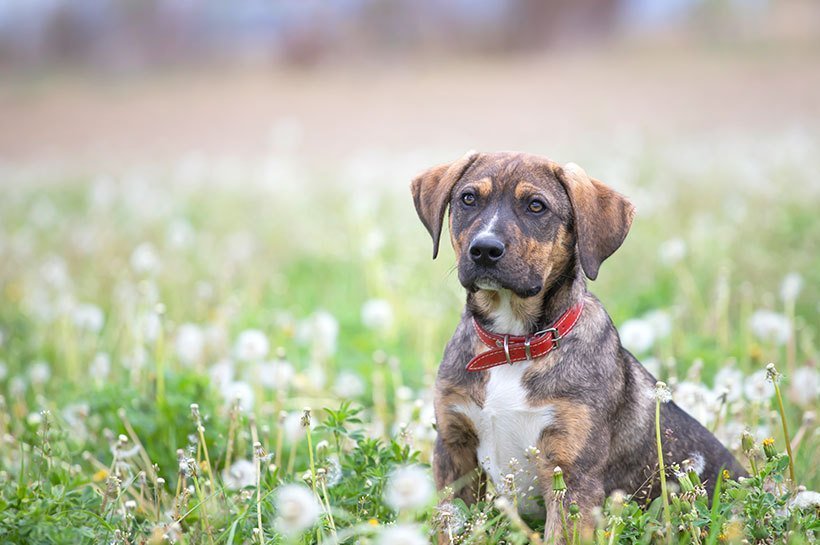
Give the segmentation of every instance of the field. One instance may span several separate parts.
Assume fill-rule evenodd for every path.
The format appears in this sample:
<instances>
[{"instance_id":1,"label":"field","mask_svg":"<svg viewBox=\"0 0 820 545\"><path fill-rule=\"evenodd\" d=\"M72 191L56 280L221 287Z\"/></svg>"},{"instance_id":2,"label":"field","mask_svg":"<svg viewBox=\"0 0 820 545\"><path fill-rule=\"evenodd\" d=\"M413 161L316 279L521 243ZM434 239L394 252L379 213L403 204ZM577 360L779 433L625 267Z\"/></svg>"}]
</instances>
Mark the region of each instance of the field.
<instances>
[{"instance_id":1,"label":"field","mask_svg":"<svg viewBox=\"0 0 820 545\"><path fill-rule=\"evenodd\" d=\"M0 543L371 543L413 545L429 541L439 529L455 543L539 543L543 521L519 519L498 490L476 507L450 502L438 508L429 465L435 435L431 388L441 353L457 322L464 300L448 247L432 262L430 241L413 208L408 182L422 169L466 152L457 145L515 147L576 163L631 198L639 212L626 242L589 285L608 309L627 347L671 389L674 400L712 430L756 476L739 483L726 481L711 508L696 482L691 491L670 471L672 529L667 530L661 501L641 506L622 496L611 498L596 520L595 543L816 543L818 535L818 448L820 296L820 134L801 125L773 130L770 117L817 113L817 98L806 84L817 75L765 58L771 78L759 88L760 63L723 76L718 61L701 81L698 70L671 71L651 82L653 103L634 96L624 113L608 103L606 132L590 117L582 127L552 125L549 132L521 122L537 104L537 94L500 85L471 95L477 104L501 95L511 104L528 97L515 116L483 119L470 139L451 126L437 142L423 140L433 120L458 109L450 97L435 109L393 109L393 92L406 87L410 77L393 72L361 94L354 80L334 81L338 93L318 93L310 75L292 78L291 101L266 102L251 90L236 115L238 134L264 116L277 117L282 104L292 105L305 124L286 119L272 128L263 153L180 152L206 126L186 122L150 99L106 117L118 96L78 99L68 90L53 108L34 105L25 123L13 93L2 94L0 104L21 129L4 131L1 142L11 160L0 169ZM134 134L158 134L165 123L173 145L154 163L102 161L106 168L29 161L46 153L30 147L42 141L82 155L72 139L112 139L127 148ZM773 86L782 91L764 126L734 131L704 131L722 95L753 93L720 111L725 123L754 116ZM580 99L571 78L556 82L557 101L537 113L536 121L546 127L568 101L594 101L589 80ZM683 83L717 96L679 136L674 127L687 122L684 109L665 112L666 103L687 104ZM453 94L460 71L443 92L437 76L414 83L425 102ZM611 80L620 97L630 95L633 81L618 69L621 62L598 77ZM218 82L214 96L193 99L193 116L202 124L222 91ZM354 125L374 87L384 93L362 125ZM525 62L494 72L502 82L532 71ZM647 131L612 129L623 116L640 119ZM660 81L669 76L679 91L666 96ZM321 130L328 116L336 114L337 132ZM569 512L567 531L572 542L575 514ZM100 117L84 123L99 101ZM327 111L310 109L326 96Z\"/></svg>"}]
</instances>

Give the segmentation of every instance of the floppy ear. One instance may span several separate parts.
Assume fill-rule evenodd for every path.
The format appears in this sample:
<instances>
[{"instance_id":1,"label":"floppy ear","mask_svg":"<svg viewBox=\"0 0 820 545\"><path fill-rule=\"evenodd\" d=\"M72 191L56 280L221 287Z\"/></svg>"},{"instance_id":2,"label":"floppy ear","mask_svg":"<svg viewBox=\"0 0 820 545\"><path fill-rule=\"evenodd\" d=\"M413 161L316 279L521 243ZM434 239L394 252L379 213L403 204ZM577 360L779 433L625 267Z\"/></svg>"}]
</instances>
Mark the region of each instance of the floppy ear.
<instances>
[{"instance_id":1,"label":"floppy ear","mask_svg":"<svg viewBox=\"0 0 820 545\"><path fill-rule=\"evenodd\" d=\"M460 159L454 162L433 167L416 177L411 184L411 190L418 216L432 237L433 243L433 259L437 257L444 215L449 202L452 189L456 183L477 157L478 153L471 151L466 154Z\"/></svg>"},{"instance_id":2,"label":"floppy ear","mask_svg":"<svg viewBox=\"0 0 820 545\"><path fill-rule=\"evenodd\" d=\"M596 280L601 263L621 246L629 230L636 210L630 201L598 180L590 178L582 168L572 162L562 167L558 166L556 171L569 196L573 209L578 251L582 269L589 279Z\"/></svg>"}]
</instances>

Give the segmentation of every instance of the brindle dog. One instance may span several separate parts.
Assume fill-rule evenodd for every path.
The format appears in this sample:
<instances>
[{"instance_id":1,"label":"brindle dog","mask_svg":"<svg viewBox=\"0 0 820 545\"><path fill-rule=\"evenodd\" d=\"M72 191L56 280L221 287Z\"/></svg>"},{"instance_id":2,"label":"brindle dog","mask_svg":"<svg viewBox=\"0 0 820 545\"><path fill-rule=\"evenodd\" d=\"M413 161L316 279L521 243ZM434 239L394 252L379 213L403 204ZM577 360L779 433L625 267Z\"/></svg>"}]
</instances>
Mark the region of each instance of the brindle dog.
<instances>
[{"instance_id":1,"label":"brindle dog","mask_svg":"<svg viewBox=\"0 0 820 545\"><path fill-rule=\"evenodd\" d=\"M435 259L447 206L451 239L458 261L458 278L469 294L462 319L446 348L436 381L435 406L438 433L433 464L438 488L451 487L455 496L471 504L483 494L485 477L489 477L500 492L516 495L521 512L546 514L546 538L562 542L557 504L550 489L555 466L563 468L568 490L563 502L577 501L586 533L591 533L592 511L616 488L636 497L653 498L659 494L658 463L654 425L656 379L621 345L618 332L599 300L587 290L585 278L596 279L601 263L621 245L631 225L634 209L629 201L573 164L562 166L542 157L516 153L471 153L452 163L433 167L413 180L411 187L418 215L431 235ZM673 402L662 405L661 418L666 464L692 464L711 494L719 471L725 468L737 475L745 472L717 439ZM554 350L539 358L472 373L464 369L471 358L489 349L479 340L472 320L498 334L529 335L549 327L562 313L583 299L584 305L578 322Z\"/></svg>"}]
</instances>

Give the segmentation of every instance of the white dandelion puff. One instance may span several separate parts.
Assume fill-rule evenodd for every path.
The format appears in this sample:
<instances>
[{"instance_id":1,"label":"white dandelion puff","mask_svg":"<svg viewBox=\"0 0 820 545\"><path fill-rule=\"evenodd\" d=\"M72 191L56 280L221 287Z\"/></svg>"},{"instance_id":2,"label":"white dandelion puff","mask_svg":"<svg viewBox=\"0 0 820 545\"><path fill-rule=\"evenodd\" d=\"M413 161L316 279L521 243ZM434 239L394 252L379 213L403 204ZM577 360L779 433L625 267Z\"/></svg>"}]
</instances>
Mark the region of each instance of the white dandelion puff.
<instances>
[{"instance_id":1,"label":"white dandelion puff","mask_svg":"<svg viewBox=\"0 0 820 545\"><path fill-rule=\"evenodd\" d=\"M277 516L275 520L275 527L283 534L290 537L298 535L315 525L319 517L321 510L320 506L315 496L309 488L300 484L289 484L280 487L275 493L275 501Z\"/></svg>"},{"instance_id":2,"label":"white dandelion puff","mask_svg":"<svg viewBox=\"0 0 820 545\"><path fill-rule=\"evenodd\" d=\"M784 345L791 337L791 325L788 318L781 314L767 310L758 310L752 314L749 320L749 326L752 331L759 339L769 342L773 342L778 345Z\"/></svg>"},{"instance_id":3,"label":"white dandelion puff","mask_svg":"<svg viewBox=\"0 0 820 545\"><path fill-rule=\"evenodd\" d=\"M295 373L293 366L286 360L275 360L257 364L254 370L257 378L262 386L269 389L282 389L286 388L292 383Z\"/></svg>"},{"instance_id":4,"label":"white dandelion puff","mask_svg":"<svg viewBox=\"0 0 820 545\"><path fill-rule=\"evenodd\" d=\"M101 352L96 354L89 365L89 374L96 380L101 381L106 379L110 373L111 365L110 355Z\"/></svg>"},{"instance_id":5,"label":"white dandelion puff","mask_svg":"<svg viewBox=\"0 0 820 545\"><path fill-rule=\"evenodd\" d=\"M727 393L727 402L733 402L741 398L743 392L744 382L742 372L732 367L724 367L715 375L714 382L714 392L719 393L726 389Z\"/></svg>"},{"instance_id":6,"label":"white dandelion puff","mask_svg":"<svg viewBox=\"0 0 820 545\"><path fill-rule=\"evenodd\" d=\"M191 365L200 361L204 352L205 336L201 328L195 324L185 323L178 328L175 343L175 351L181 362L187 365Z\"/></svg>"},{"instance_id":7,"label":"white dandelion puff","mask_svg":"<svg viewBox=\"0 0 820 545\"><path fill-rule=\"evenodd\" d=\"M381 532L377 541L378 545L427 545L429 542L428 538L422 534L418 526L410 524L397 524L395 525L386 527Z\"/></svg>"},{"instance_id":8,"label":"white dandelion puff","mask_svg":"<svg viewBox=\"0 0 820 545\"><path fill-rule=\"evenodd\" d=\"M43 361L36 361L30 365L28 372L30 381L34 385L41 385L47 383L51 376L51 370L49 364Z\"/></svg>"},{"instance_id":9,"label":"white dandelion puff","mask_svg":"<svg viewBox=\"0 0 820 545\"><path fill-rule=\"evenodd\" d=\"M635 353L640 354L649 350L655 342L655 331L652 325L648 321L641 319L630 319L623 323L619 330L622 344L629 350Z\"/></svg>"},{"instance_id":10,"label":"white dandelion puff","mask_svg":"<svg viewBox=\"0 0 820 545\"><path fill-rule=\"evenodd\" d=\"M799 406L807 407L817 402L820 397L820 374L814 367L800 367L794 371L789 388L789 396L792 401Z\"/></svg>"},{"instance_id":11,"label":"white dandelion puff","mask_svg":"<svg viewBox=\"0 0 820 545\"><path fill-rule=\"evenodd\" d=\"M406 466L394 470L390 476L385 489L385 501L392 508L397 511L408 509L415 510L427 505L431 500L434 490L434 486L429 473L419 466Z\"/></svg>"},{"instance_id":12,"label":"white dandelion puff","mask_svg":"<svg viewBox=\"0 0 820 545\"><path fill-rule=\"evenodd\" d=\"M743 389L745 395L748 400L754 402L764 402L769 400L775 393L773 383L768 379L766 370L759 370L746 378L744 382Z\"/></svg>"},{"instance_id":13,"label":"white dandelion puff","mask_svg":"<svg viewBox=\"0 0 820 545\"><path fill-rule=\"evenodd\" d=\"M662 381L657 381L655 385L654 392L654 398L662 403L667 403L672 400L672 394L666 383Z\"/></svg>"},{"instance_id":14,"label":"white dandelion puff","mask_svg":"<svg viewBox=\"0 0 820 545\"><path fill-rule=\"evenodd\" d=\"M239 459L232 464L230 468L223 469L222 478L226 488L230 490L237 490L255 485L256 477L255 464L249 460Z\"/></svg>"},{"instance_id":15,"label":"white dandelion puff","mask_svg":"<svg viewBox=\"0 0 820 545\"><path fill-rule=\"evenodd\" d=\"M661 309L656 309L645 314L643 318L650 326L654 332L655 338L660 339L667 337L672 332L672 318L669 312Z\"/></svg>"},{"instance_id":16,"label":"white dandelion puff","mask_svg":"<svg viewBox=\"0 0 820 545\"><path fill-rule=\"evenodd\" d=\"M336 378L333 388L335 394L341 398L348 399L357 398L365 393L365 384L361 377L357 374L349 371L342 371Z\"/></svg>"},{"instance_id":17,"label":"white dandelion puff","mask_svg":"<svg viewBox=\"0 0 820 545\"><path fill-rule=\"evenodd\" d=\"M364 326L369 329L382 332L389 330L393 322L393 311L391 305L385 299L371 299L364 303L361 310L361 319Z\"/></svg>"},{"instance_id":18,"label":"white dandelion puff","mask_svg":"<svg viewBox=\"0 0 820 545\"><path fill-rule=\"evenodd\" d=\"M785 276L781 284L780 291L780 296L784 302L795 302L803 286L803 278L799 273L791 272Z\"/></svg>"},{"instance_id":19,"label":"white dandelion puff","mask_svg":"<svg viewBox=\"0 0 820 545\"><path fill-rule=\"evenodd\" d=\"M235 381L225 385L222 389L223 398L225 399L226 403L230 405L237 401L244 412L249 412L252 410L254 403L254 393L252 387L245 382L239 381Z\"/></svg>"},{"instance_id":20,"label":"white dandelion puff","mask_svg":"<svg viewBox=\"0 0 820 545\"><path fill-rule=\"evenodd\" d=\"M804 490L799 492L790 502L790 507L794 508L807 510L813 508L815 509L820 508L820 493L814 491Z\"/></svg>"},{"instance_id":21,"label":"white dandelion puff","mask_svg":"<svg viewBox=\"0 0 820 545\"><path fill-rule=\"evenodd\" d=\"M143 274L151 274L158 271L161 264L159 256L151 243L144 242L137 246L133 251L130 257L130 263L133 270L138 273Z\"/></svg>"},{"instance_id":22,"label":"white dandelion puff","mask_svg":"<svg viewBox=\"0 0 820 545\"><path fill-rule=\"evenodd\" d=\"M238 360L252 362L259 361L268 355L270 347L268 339L263 332L257 329L251 329L241 332L236 343L234 352Z\"/></svg>"},{"instance_id":23,"label":"white dandelion puff","mask_svg":"<svg viewBox=\"0 0 820 545\"><path fill-rule=\"evenodd\" d=\"M79 329L89 331L95 333L99 332L103 327L105 319L103 311L98 306L91 304L80 304L75 307L72 313L72 319L75 325Z\"/></svg>"},{"instance_id":24,"label":"white dandelion puff","mask_svg":"<svg viewBox=\"0 0 820 545\"><path fill-rule=\"evenodd\" d=\"M666 241L661 244L658 250L658 255L661 262L667 266L673 266L685 258L687 251L687 247L684 240L680 238L674 238Z\"/></svg>"}]
</instances>

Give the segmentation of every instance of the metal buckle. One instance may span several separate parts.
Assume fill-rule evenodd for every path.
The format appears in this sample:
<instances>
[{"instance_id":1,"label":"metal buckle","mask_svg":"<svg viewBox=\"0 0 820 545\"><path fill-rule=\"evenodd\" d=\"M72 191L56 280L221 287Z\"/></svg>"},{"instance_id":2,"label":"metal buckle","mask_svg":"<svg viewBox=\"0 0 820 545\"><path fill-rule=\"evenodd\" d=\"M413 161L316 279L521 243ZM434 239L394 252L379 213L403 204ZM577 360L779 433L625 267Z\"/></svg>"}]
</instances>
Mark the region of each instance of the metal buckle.
<instances>
[{"instance_id":1,"label":"metal buckle","mask_svg":"<svg viewBox=\"0 0 820 545\"><path fill-rule=\"evenodd\" d=\"M531 361L532 360L530 343L531 343L531 336L527 336L524 343L526 357L527 361Z\"/></svg>"},{"instance_id":2,"label":"metal buckle","mask_svg":"<svg viewBox=\"0 0 820 545\"><path fill-rule=\"evenodd\" d=\"M509 335L505 335L504 337L504 341L503 346L505 355L507 362L508 365L512 365L509 348Z\"/></svg>"},{"instance_id":3,"label":"metal buckle","mask_svg":"<svg viewBox=\"0 0 820 545\"><path fill-rule=\"evenodd\" d=\"M560 336L558 330L554 327L550 327L552 328L547 328L539 331L533 334L532 337L538 337L546 334L552 332L552 340L555 348L559 347L559 341L562 337Z\"/></svg>"}]
</instances>

